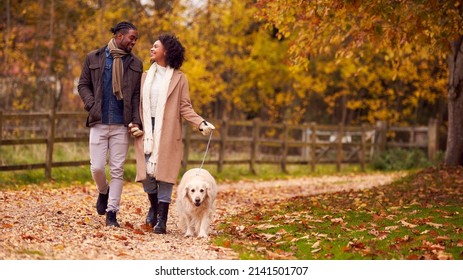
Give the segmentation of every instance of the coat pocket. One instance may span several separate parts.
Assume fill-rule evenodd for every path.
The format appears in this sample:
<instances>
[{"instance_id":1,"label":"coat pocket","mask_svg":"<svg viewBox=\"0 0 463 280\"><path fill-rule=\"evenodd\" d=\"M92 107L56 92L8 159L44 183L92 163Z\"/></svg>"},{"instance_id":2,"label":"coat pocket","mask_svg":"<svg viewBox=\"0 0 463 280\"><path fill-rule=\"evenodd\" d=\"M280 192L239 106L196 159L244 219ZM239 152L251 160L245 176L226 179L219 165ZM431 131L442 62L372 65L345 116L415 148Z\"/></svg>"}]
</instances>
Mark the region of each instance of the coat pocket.
<instances>
[{"instance_id":1,"label":"coat pocket","mask_svg":"<svg viewBox=\"0 0 463 280\"><path fill-rule=\"evenodd\" d=\"M125 98L126 97L131 98L135 90L140 88L140 84L142 73L142 68L138 67L132 63L132 64L129 65L128 70L123 74L125 75L124 80L124 86L123 90Z\"/></svg>"},{"instance_id":2,"label":"coat pocket","mask_svg":"<svg viewBox=\"0 0 463 280\"><path fill-rule=\"evenodd\" d=\"M142 73L142 68L141 68L136 65L134 65L133 63L129 65L129 67L131 70L140 74Z\"/></svg>"},{"instance_id":3,"label":"coat pocket","mask_svg":"<svg viewBox=\"0 0 463 280\"><path fill-rule=\"evenodd\" d=\"M135 88L135 86L140 84L142 73L142 68L138 67L135 65L132 64L128 66L129 70L130 71L126 71L129 73L127 73L129 77L128 81L130 81L133 88Z\"/></svg>"},{"instance_id":4,"label":"coat pocket","mask_svg":"<svg viewBox=\"0 0 463 280\"><path fill-rule=\"evenodd\" d=\"M97 87L101 74L101 72L99 64L90 64L89 66L91 79L92 79L93 90L95 90Z\"/></svg>"}]
</instances>

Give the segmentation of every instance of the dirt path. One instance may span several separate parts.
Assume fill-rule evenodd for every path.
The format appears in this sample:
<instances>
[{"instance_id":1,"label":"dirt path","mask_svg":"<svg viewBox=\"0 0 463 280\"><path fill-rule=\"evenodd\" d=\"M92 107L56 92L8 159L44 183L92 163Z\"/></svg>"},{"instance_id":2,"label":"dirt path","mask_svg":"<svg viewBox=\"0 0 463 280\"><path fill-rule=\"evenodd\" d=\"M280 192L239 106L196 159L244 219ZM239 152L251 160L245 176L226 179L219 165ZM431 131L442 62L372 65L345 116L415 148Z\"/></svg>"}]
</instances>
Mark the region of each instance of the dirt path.
<instances>
[{"instance_id":1,"label":"dirt path","mask_svg":"<svg viewBox=\"0 0 463 280\"><path fill-rule=\"evenodd\" d=\"M97 215L94 206L96 198L96 190L93 185L77 186L71 188L54 190L0 191L0 259L131 259L135 260L146 259L236 259L237 255L228 249L211 245L209 240L193 238L184 238L176 225L177 219L174 206L170 208L167 235L156 235L144 226L144 219L149 204L140 184L126 184L124 188L120 212L118 216L122 228L109 228L104 225L104 217ZM273 202L296 196L368 188L388 183L404 175L403 173L386 174L333 176L264 182L260 181L230 183L220 185L217 201L216 221L212 224L211 236L216 235L215 225L227 216L238 213L247 207L252 207L253 203Z\"/></svg>"}]
</instances>

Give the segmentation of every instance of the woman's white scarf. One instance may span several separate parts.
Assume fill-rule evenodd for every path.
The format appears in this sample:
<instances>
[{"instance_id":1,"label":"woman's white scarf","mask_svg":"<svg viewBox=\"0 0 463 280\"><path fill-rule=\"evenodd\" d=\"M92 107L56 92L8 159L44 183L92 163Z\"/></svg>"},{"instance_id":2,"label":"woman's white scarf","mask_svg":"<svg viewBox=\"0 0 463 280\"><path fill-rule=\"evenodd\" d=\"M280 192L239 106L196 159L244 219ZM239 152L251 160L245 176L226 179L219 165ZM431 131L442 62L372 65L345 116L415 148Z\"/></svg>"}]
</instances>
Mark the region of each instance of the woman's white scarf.
<instances>
[{"instance_id":1,"label":"woman's white scarf","mask_svg":"<svg viewBox=\"0 0 463 280\"><path fill-rule=\"evenodd\" d=\"M145 133L144 134L144 155L152 154L151 155L147 163L147 174L154 178L157 161L158 163L159 147L164 113L167 97L169 85L173 74L173 68L168 66L163 80L158 93L158 101L157 101L155 118L154 131L152 130L151 107L151 88L154 81L157 69L157 64L153 63L149 69L143 86L142 108L143 112L143 125Z\"/></svg>"}]
</instances>

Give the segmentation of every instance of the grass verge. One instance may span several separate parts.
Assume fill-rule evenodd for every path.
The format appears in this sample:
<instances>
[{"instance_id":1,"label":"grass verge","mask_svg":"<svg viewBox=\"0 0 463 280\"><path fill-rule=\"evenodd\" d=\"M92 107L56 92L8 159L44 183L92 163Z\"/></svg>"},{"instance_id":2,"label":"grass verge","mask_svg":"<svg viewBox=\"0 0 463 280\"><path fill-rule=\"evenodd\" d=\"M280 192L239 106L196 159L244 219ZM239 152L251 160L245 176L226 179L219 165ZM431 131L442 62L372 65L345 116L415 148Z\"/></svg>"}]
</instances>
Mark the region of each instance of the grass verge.
<instances>
[{"instance_id":1,"label":"grass verge","mask_svg":"<svg viewBox=\"0 0 463 280\"><path fill-rule=\"evenodd\" d=\"M342 192L297 198L276 204L256 205L237 215L228 218L219 225L219 236L212 241L216 245L230 248L239 253L241 259L363 259L463 259L463 220L461 216L463 208L463 168L430 168L411 175L400 181L387 186L359 191Z\"/></svg>"}]
</instances>

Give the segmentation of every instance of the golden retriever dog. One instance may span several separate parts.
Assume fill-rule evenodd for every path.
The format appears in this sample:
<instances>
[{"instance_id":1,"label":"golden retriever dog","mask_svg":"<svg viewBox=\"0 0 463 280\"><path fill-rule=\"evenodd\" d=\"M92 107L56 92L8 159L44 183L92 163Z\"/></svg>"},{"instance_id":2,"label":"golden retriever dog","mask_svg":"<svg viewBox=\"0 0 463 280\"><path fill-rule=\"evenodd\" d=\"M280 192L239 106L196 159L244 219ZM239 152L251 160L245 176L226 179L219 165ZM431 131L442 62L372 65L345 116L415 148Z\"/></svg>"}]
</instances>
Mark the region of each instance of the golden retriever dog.
<instances>
[{"instance_id":1,"label":"golden retriever dog","mask_svg":"<svg viewBox=\"0 0 463 280\"><path fill-rule=\"evenodd\" d=\"M198 168L193 168L195 169L188 170L183 176L177 188L176 210L179 217L179 224L180 228L184 233L185 237L197 236L205 239L208 235L209 226L215 210L215 201L217 193L217 185L215 180L207 170Z\"/></svg>"}]
</instances>

